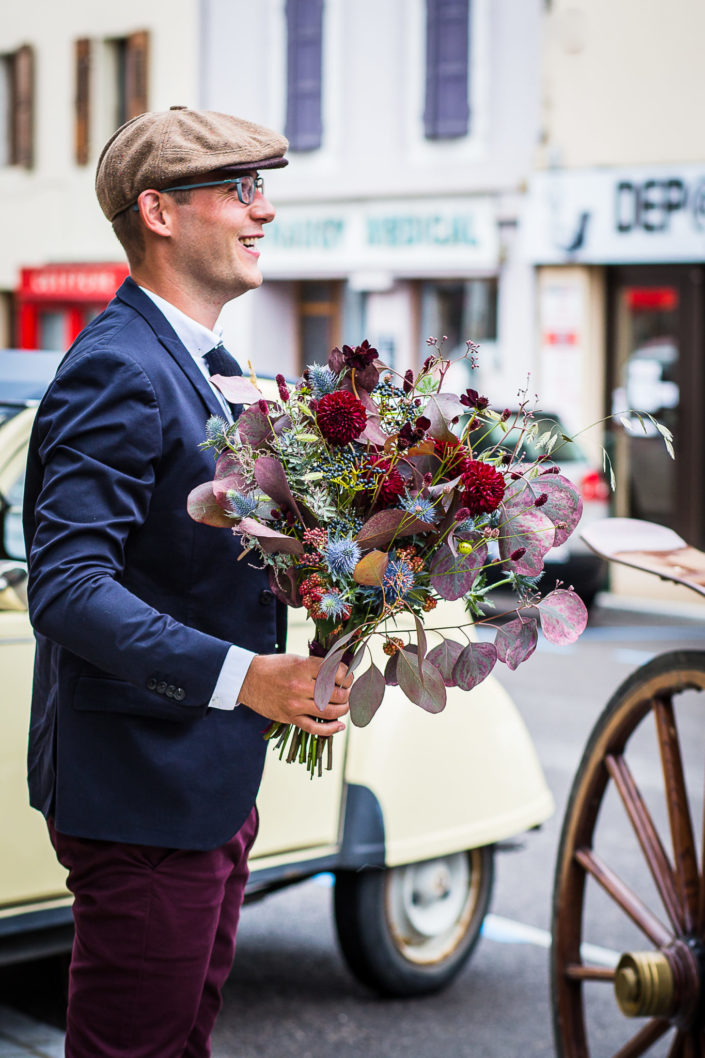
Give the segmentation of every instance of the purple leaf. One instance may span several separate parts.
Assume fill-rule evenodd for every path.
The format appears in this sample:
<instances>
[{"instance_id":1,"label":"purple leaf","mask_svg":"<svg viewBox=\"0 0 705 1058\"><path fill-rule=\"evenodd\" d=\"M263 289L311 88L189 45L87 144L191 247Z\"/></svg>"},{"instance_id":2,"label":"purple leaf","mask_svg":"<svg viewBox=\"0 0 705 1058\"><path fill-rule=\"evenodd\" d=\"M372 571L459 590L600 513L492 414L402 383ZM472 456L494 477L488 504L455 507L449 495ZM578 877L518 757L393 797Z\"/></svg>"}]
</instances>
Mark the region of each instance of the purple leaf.
<instances>
[{"instance_id":1,"label":"purple leaf","mask_svg":"<svg viewBox=\"0 0 705 1058\"><path fill-rule=\"evenodd\" d=\"M269 554L279 552L291 554L304 554L304 549L302 543L294 538L278 532L252 518L244 518L234 527L237 531L256 538L262 550Z\"/></svg>"},{"instance_id":2,"label":"purple leaf","mask_svg":"<svg viewBox=\"0 0 705 1058\"><path fill-rule=\"evenodd\" d=\"M323 712L329 704L331 695L336 683L337 670L344 653L345 648L341 647L328 653L322 663L317 675L314 686L314 702L319 711Z\"/></svg>"},{"instance_id":3,"label":"purple leaf","mask_svg":"<svg viewBox=\"0 0 705 1058\"><path fill-rule=\"evenodd\" d=\"M448 425L451 420L462 413L464 409L457 396L451 393L438 393L430 396L423 410L423 415L430 420L431 425L427 432L433 438L450 441L457 440L456 436Z\"/></svg>"},{"instance_id":4,"label":"purple leaf","mask_svg":"<svg viewBox=\"0 0 705 1058\"><path fill-rule=\"evenodd\" d=\"M538 605L541 628L546 639L554 644L565 645L576 641L587 625L588 615L584 602L574 591L565 589L556 589L541 599Z\"/></svg>"},{"instance_id":5,"label":"purple leaf","mask_svg":"<svg viewBox=\"0 0 705 1058\"><path fill-rule=\"evenodd\" d=\"M386 687L383 674L372 662L370 668L357 678L351 687L349 701L351 722L357 727L364 727L370 722L382 702Z\"/></svg>"},{"instance_id":6,"label":"purple leaf","mask_svg":"<svg viewBox=\"0 0 705 1058\"><path fill-rule=\"evenodd\" d=\"M216 462L214 478L216 482L229 481L228 487L246 493L252 491L254 481L245 472L238 454L227 449L218 458Z\"/></svg>"},{"instance_id":7,"label":"purple leaf","mask_svg":"<svg viewBox=\"0 0 705 1058\"><path fill-rule=\"evenodd\" d=\"M187 511L191 518L198 522L212 526L236 528L233 518L229 518L219 504L214 493L214 482L207 482L198 486L191 491L187 499Z\"/></svg>"},{"instance_id":8,"label":"purple leaf","mask_svg":"<svg viewBox=\"0 0 705 1058\"><path fill-rule=\"evenodd\" d=\"M388 553L377 550L371 550L357 563L353 572L353 579L359 584L367 586L382 586L383 576L388 564L389 558Z\"/></svg>"},{"instance_id":9,"label":"purple leaf","mask_svg":"<svg viewBox=\"0 0 705 1058\"><path fill-rule=\"evenodd\" d=\"M391 543L395 538L429 531L435 527L430 524L422 522L403 510L395 509L387 509L379 512L368 519L357 534L355 539L363 549L368 550L384 547Z\"/></svg>"},{"instance_id":10,"label":"purple leaf","mask_svg":"<svg viewBox=\"0 0 705 1058\"><path fill-rule=\"evenodd\" d=\"M498 631L495 640L495 646L498 658L507 665L509 669L513 671L535 651L538 639L538 624L535 618L529 618L525 620L518 618L504 624Z\"/></svg>"},{"instance_id":11,"label":"purple leaf","mask_svg":"<svg viewBox=\"0 0 705 1058\"><path fill-rule=\"evenodd\" d=\"M527 509L507 509L502 505L501 510L503 520L500 525L499 548L500 555L516 573L532 577L540 574L544 567L543 558L554 544L555 529L551 520L539 510L534 507ZM519 557L513 562L510 557L520 551Z\"/></svg>"},{"instance_id":12,"label":"purple leaf","mask_svg":"<svg viewBox=\"0 0 705 1058\"><path fill-rule=\"evenodd\" d=\"M405 649L398 652L397 677L400 688L411 701L428 712L435 713L441 712L444 708L446 703L446 693L445 684L439 671L429 661L424 661L422 665L423 680L419 676L419 671L414 656Z\"/></svg>"},{"instance_id":13,"label":"purple leaf","mask_svg":"<svg viewBox=\"0 0 705 1058\"><path fill-rule=\"evenodd\" d=\"M282 508L292 510L300 519L300 513L288 482L284 468L276 457L263 455L258 457L254 465L254 471L256 482L265 493Z\"/></svg>"},{"instance_id":14,"label":"purple leaf","mask_svg":"<svg viewBox=\"0 0 705 1058\"><path fill-rule=\"evenodd\" d=\"M443 545L436 554L430 566L430 585L444 600L457 600L468 593L487 559L487 549L484 545L467 555L454 555L449 546Z\"/></svg>"},{"instance_id":15,"label":"purple leaf","mask_svg":"<svg viewBox=\"0 0 705 1058\"><path fill-rule=\"evenodd\" d=\"M379 420L375 417L368 416L367 422L363 431L359 436L358 440L364 442L379 446L384 446L389 437L381 428L379 424Z\"/></svg>"},{"instance_id":16,"label":"purple leaf","mask_svg":"<svg viewBox=\"0 0 705 1058\"><path fill-rule=\"evenodd\" d=\"M419 674L423 681L423 661L427 651L427 642L425 632L421 621L417 614L413 614L417 635L417 646L418 668Z\"/></svg>"},{"instance_id":17,"label":"purple leaf","mask_svg":"<svg viewBox=\"0 0 705 1058\"><path fill-rule=\"evenodd\" d=\"M253 404L262 399L262 394L246 376L229 376L215 375L210 378L229 403Z\"/></svg>"},{"instance_id":18,"label":"purple leaf","mask_svg":"<svg viewBox=\"0 0 705 1058\"><path fill-rule=\"evenodd\" d=\"M542 514L548 517L556 526L553 546L557 547L566 541L577 525L582 514L583 506L582 500L574 484L563 475L543 475L529 480L522 478L510 483L502 503L507 510L534 508L535 501L541 497L546 497L540 508Z\"/></svg>"},{"instance_id":19,"label":"purple leaf","mask_svg":"<svg viewBox=\"0 0 705 1058\"><path fill-rule=\"evenodd\" d=\"M446 686L451 687L456 686L456 682L453 676L453 671L455 664L463 651L462 645L453 640L444 639L440 644L427 653L426 660L435 666L440 673Z\"/></svg>"},{"instance_id":20,"label":"purple leaf","mask_svg":"<svg viewBox=\"0 0 705 1058\"><path fill-rule=\"evenodd\" d=\"M469 691L489 676L497 660L497 649L492 643L472 643L468 644L462 651L454 667L452 675L457 685L465 691Z\"/></svg>"},{"instance_id":21,"label":"purple leaf","mask_svg":"<svg viewBox=\"0 0 705 1058\"><path fill-rule=\"evenodd\" d=\"M398 686L397 667L399 653L397 650L388 660L384 672L385 683L389 686ZM409 645L404 648L407 654L417 654L417 648L413 645Z\"/></svg>"},{"instance_id":22,"label":"purple leaf","mask_svg":"<svg viewBox=\"0 0 705 1058\"><path fill-rule=\"evenodd\" d=\"M237 428L240 438L253 448L257 448L273 435L272 424L268 415L263 412L258 404L254 404L243 411L237 420Z\"/></svg>"},{"instance_id":23,"label":"purple leaf","mask_svg":"<svg viewBox=\"0 0 705 1058\"><path fill-rule=\"evenodd\" d=\"M302 603L296 582L294 571L290 568L285 570L276 570L270 567L269 572L269 580L270 588L278 599L286 605L294 607L300 607Z\"/></svg>"}]
</instances>

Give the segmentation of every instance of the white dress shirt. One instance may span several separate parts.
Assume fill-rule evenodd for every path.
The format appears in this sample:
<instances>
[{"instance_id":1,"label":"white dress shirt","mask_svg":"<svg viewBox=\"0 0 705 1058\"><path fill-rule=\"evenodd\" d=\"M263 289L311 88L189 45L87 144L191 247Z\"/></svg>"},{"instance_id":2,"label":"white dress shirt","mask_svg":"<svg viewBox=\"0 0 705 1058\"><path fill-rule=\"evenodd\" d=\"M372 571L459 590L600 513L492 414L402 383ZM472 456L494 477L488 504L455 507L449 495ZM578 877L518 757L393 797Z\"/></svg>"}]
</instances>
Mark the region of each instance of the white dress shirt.
<instances>
[{"instance_id":1,"label":"white dress shirt","mask_svg":"<svg viewBox=\"0 0 705 1058\"><path fill-rule=\"evenodd\" d=\"M233 423L230 406L217 388L211 382L208 369L202 357L222 341L222 328L217 321L213 331L189 317L166 300L144 287L140 287L162 313L194 360L218 398L223 409L223 417ZM231 710L238 704L238 696L250 665L256 653L232 644L226 656L209 704L211 708Z\"/></svg>"}]
</instances>

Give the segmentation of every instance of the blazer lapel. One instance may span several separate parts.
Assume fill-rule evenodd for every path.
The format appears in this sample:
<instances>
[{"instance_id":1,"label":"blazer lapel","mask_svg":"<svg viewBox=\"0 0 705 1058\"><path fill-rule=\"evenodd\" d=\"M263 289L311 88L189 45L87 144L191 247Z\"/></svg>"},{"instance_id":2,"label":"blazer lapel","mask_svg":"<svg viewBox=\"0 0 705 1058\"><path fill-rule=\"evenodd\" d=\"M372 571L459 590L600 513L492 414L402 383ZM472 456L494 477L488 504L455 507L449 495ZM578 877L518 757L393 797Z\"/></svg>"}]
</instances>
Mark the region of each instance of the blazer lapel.
<instances>
[{"instance_id":1,"label":"blazer lapel","mask_svg":"<svg viewBox=\"0 0 705 1058\"><path fill-rule=\"evenodd\" d=\"M149 324L158 340L171 356L194 387L210 414L222 416L223 410L215 394L188 351L179 339L171 326L152 300L143 292L129 275L118 290L115 296L140 314Z\"/></svg>"}]
</instances>

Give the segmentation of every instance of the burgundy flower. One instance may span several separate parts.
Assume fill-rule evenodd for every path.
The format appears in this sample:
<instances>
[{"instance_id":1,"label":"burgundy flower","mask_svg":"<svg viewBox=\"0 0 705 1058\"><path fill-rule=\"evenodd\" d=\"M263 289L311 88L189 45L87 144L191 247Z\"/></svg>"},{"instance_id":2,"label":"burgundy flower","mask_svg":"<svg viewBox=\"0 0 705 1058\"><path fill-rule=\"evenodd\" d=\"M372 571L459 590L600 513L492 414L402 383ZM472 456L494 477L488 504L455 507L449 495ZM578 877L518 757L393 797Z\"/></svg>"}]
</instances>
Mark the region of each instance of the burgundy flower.
<instances>
[{"instance_id":1,"label":"burgundy flower","mask_svg":"<svg viewBox=\"0 0 705 1058\"><path fill-rule=\"evenodd\" d=\"M385 459L375 459L373 466L382 473L370 477L370 486L376 493L376 501L377 505L384 508L395 505L397 500L406 493L406 484L396 467L392 467L391 462Z\"/></svg>"},{"instance_id":2,"label":"burgundy flower","mask_svg":"<svg viewBox=\"0 0 705 1058\"><path fill-rule=\"evenodd\" d=\"M415 384L414 375L412 370L408 369L405 373L403 383L403 392L407 395L412 392Z\"/></svg>"},{"instance_id":3,"label":"burgundy flower","mask_svg":"<svg viewBox=\"0 0 705 1058\"><path fill-rule=\"evenodd\" d=\"M285 377L281 374L276 374L276 381L280 397L283 402L288 402L290 398L289 390L286 385Z\"/></svg>"},{"instance_id":4,"label":"burgundy flower","mask_svg":"<svg viewBox=\"0 0 705 1058\"><path fill-rule=\"evenodd\" d=\"M356 439L364 430L367 419L365 408L361 401L353 394L346 390L338 390L320 397L317 408L317 424L325 440L334 445L342 446Z\"/></svg>"},{"instance_id":5,"label":"burgundy flower","mask_svg":"<svg viewBox=\"0 0 705 1058\"><path fill-rule=\"evenodd\" d=\"M479 410L486 409L489 405L489 399L479 395L475 389L468 388L464 394L460 398L460 403L469 408L475 408Z\"/></svg>"},{"instance_id":6,"label":"burgundy flower","mask_svg":"<svg viewBox=\"0 0 705 1058\"><path fill-rule=\"evenodd\" d=\"M363 370L375 361L378 356L378 352L376 348L371 347L369 342L366 338L361 344L353 349L350 346L344 345L342 351L345 362L348 367L358 370Z\"/></svg>"},{"instance_id":7,"label":"burgundy flower","mask_svg":"<svg viewBox=\"0 0 705 1058\"><path fill-rule=\"evenodd\" d=\"M534 502L534 506L538 508L542 506L546 503L548 499L548 495L545 493L541 493Z\"/></svg>"},{"instance_id":8,"label":"burgundy flower","mask_svg":"<svg viewBox=\"0 0 705 1058\"><path fill-rule=\"evenodd\" d=\"M476 460L468 460L461 476L461 484L463 491L461 503L468 508L473 516L494 511L502 501L505 489L505 482L503 476L490 464Z\"/></svg>"},{"instance_id":9,"label":"burgundy flower","mask_svg":"<svg viewBox=\"0 0 705 1058\"><path fill-rule=\"evenodd\" d=\"M449 440L434 439L435 454L443 464L443 478L447 480L457 477L464 471L466 463L470 462L470 451L457 439Z\"/></svg>"}]
</instances>

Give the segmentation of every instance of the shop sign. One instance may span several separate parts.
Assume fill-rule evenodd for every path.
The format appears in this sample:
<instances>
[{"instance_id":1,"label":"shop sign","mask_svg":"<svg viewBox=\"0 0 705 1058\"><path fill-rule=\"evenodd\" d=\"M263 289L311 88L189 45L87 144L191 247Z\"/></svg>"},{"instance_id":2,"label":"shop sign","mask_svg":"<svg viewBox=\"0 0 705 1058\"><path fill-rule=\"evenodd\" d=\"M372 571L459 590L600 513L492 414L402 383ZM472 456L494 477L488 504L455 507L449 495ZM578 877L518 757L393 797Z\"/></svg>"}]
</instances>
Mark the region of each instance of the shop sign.
<instances>
[{"instance_id":1,"label":"shop sign","mask_svg":"<svg viewBox=\"0 0 705 1058\"><path fill-rule=\"evenodd\" d=\"M526 225L526 246L529 257L537 263L635 263L701 261L705 258L705 165L681 165L566 171L548 171L536 174L532 181Z\"/></svg>"},{"instance_id":2,"label":"shop sign","mask_svg":"<svg viewBox=\"0 0 705 1058\"><path fill-rule=\"evenodd\" d=\"M128 267L123 264L85 264L60 264L34 268L21 268L19 288L17 292L21 298L31 301L46 301L107 303L128 274Z\"/></svg>"},{"instance_id":3,"label":"shop sign","mask_svg":"<svg viewBox=\"0 0 705 1058\"><path fill-rule=\"evenodd\" d=\"M303 276L312 272L340 275L360 270L385 269L396 274L425 276L443 272L482 268L495 269L498 263L498 235L492 200L487 197L465 197L429 204L428 200L405 200L363 205L341 204L279 207L275 222L266 229L262 262L268 276Z\"/></svg>"}]
</instances>

